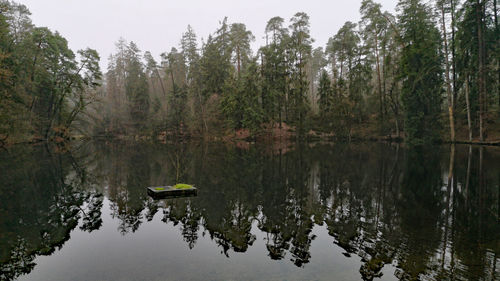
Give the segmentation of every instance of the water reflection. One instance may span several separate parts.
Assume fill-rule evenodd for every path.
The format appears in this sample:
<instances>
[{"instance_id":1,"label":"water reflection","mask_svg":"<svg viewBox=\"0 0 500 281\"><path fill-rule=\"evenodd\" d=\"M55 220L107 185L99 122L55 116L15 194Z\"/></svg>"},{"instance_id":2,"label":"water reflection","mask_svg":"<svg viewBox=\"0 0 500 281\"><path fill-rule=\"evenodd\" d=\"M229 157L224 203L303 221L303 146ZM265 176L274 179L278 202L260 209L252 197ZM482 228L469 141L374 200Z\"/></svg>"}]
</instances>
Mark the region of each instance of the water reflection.
<instances>
[{"instance_id":1,"label":"water reflection","mask_svg":"<svg viewBox=\"0 0 500 281\"><path fill-rule=\"evenodd\" d=\"M138 231L156 216L161 216L161 223L170 223L178 227L189 249L194 249L199 239L209 239L219 247L221 254L231 258L234 253L245 253L257 240L255 231L260 231L269 260L287 260L298 267L307 267L315 253L310 248L316 237L314 226L325 226L334 243L343 249L345 258L361 257L358 279L370 280L382 276L383 268L395 266L394 276L403 280L423 279L494 280L500 277L499 261L500 245L499 201L500 177L500 150L493 148L465 147L423 147L410 149L381 144L337 145L296 145L292 148L251 146L247 149L215 144L128 145L112 143L93 143L66 153L53 153L50 149L18 147L7 153L0 154L0 166L5 173L0 174L0 273L2 278L11 279L33 270L35 255L49 255L69 239L69 233L77 227L86 231L98 230L102 223L101 214L103 194L110 200L111 218L120 222L117 231L125 236ZM178 181L193 184L199 187L198 197L155 201L149 198L144 187L150 185L161 185Z\"/></svg>"},{"instance_id":2,"label":"water reflection","mask_svg":"<svg viewBox=\"0 0 500 281\"><path fill-rule=\"evenodd\" d=\"M95 182L79 163L86 163L76 159L70 154L54 154L44 147L15 147L11 151L0 154L0 221L0 280L7 280L14 279L23 274L31 272L35 265L34 260L37 255L50 255L70 238L69 233L78 226L81 230L91 232L100 228L102 223L101 212L103 197L91 187Z\"/></svg>"}]
</instances>

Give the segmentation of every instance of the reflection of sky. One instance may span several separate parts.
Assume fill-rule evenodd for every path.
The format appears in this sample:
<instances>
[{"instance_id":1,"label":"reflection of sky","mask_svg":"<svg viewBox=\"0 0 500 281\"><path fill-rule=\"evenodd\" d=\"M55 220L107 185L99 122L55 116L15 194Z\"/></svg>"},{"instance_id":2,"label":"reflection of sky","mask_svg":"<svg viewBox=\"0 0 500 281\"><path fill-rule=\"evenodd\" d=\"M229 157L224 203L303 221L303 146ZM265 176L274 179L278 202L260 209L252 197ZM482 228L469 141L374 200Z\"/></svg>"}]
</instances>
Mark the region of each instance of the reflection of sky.
<instances>
[{"instance_id":1,"label":"reflection of sky","mask_svg":"<svg viewBox=\"0 0 500 281\"><path fill-rule=\"evenodd\" d=\"M265 235L254 224L251 232L258 238L253 245L244 253L229 252L230 258L227 258L210 238L208 234L203 237L201 232L194 248L190 251L187 243L183 240L179 226L174 226L171 222L166 224L161 221L163 214L161 209L150 223L145 221L137 231L123 236L117 231L119 220L111 218L110 201L106 198L103 209L103 225L99 230L89 234L76 229L71 234L71 238L59 251L48 257L44 256L38 257L35 261L37 265L30 275L22 276L19 280L143 280L279 280L333 280L360 280L359 269L361 265L360 258L354 255L351 259L342 255L343 250L333 243L333 238L329 236L325 225L314 227L313 232L317 236L311 246L311 261L302 268L296 267L290 260L290 253L282 261L274 261L269 258L264 239ZM394 268L387 265L384 269L384 280L394 279Z\"/></svg>"}]
</instances>

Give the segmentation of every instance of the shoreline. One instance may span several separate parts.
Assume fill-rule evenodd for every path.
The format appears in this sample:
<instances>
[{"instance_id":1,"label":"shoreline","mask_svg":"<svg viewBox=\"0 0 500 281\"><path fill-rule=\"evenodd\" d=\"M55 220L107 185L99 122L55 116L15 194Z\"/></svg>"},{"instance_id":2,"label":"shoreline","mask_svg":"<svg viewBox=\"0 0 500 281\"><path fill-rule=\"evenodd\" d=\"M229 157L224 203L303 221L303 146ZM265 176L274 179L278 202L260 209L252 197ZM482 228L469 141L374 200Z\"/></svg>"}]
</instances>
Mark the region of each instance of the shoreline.
<instances>
[{"instance_id":1,"label":"shoreline","mask_svg":"<svg viewBox=\"0 0 500 281\"><path fill-rule=\"evenodd\" d=\"M352 136L350 139L346 137L342 137L314 135L309 134L299 139L296 135L292 134L286 137L260 136L253 136L242 138L232 135L220 137L216 136L202 137L204 136L192 136L180 138L173 138L159 139L152 136L93 136L89 137L85 136L76 136L62 142L53 140L44 140L40 139L32 140L26 140L15 142L8 142L0 143L0 149L4 149L16 145L38 145L44 143L54 144L63 146L78 141L102 141L143 142L165 144L171 142L181 141L182 142L196 141L219 142L231 144L245 143L252 144L259 143L270 144L285 143L300 141L308 143L325 142L346 144L351 143L369 142L372 143L397 143L401 144L405 143L405 139L401 137L382 137L378 136L362 137ZM487 140L483 141L475 140L457 140L453 142L441 139L429 144L449 144L462 145L485 146L490 146L495 147L500 146L500 140Z\"/></svg>"}]
</instances>

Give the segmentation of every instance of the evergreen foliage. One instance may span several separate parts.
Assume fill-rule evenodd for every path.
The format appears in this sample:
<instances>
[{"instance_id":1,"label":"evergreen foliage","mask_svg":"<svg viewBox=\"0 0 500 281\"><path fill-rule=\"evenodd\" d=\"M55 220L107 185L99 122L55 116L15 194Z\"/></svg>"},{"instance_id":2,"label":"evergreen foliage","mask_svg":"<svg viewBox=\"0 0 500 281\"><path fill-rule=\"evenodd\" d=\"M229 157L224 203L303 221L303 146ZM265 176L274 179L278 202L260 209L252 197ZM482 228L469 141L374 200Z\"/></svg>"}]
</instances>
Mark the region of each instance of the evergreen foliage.
<instances>
[{"instance_id":1,"label":"evergreen foliage","mask_svg":"<svg viewBox=\"0 0 500 281\"><path fill-rule=\"evenodd\" d=\"M405 46L402 50L400 71L399 75L402 82L402 101L405 111L405 127L409 140L413 143L419 143L431 141L437 139L440 127L440 118L442 98L442 69L440 49L440 35L432 19L430 9L419 0L401 0L398 5L401 12L399 19L402 41Z\"/></svg>"},{"instance_id":2,"label":"evergreen foliage","mask_svg":"<svg viewBox=\"0 0 500 281\"><path fill-rule=\"evenodd\" d=\"M5 0L0 0L0 144L8 138L13 142L29 139L66 139L78 133L93 136L123 137L132 136L220 136L246 128L253 136L286 123L301 137L312 129L348 139L358 136L371 137L402 137L412 144L459 138L459 132L469 131L469 140L476 138L484 141L489 135L498 136L490 128L497 126L500 106L499 31L496 0L438 0L427 2L419 0L399 0L396 15L382 10L382 6L372 0L363 0L360 7L361 21L346 23L329 40L326 46L313 48L314 40L311 36L309 15L300 11L287 20L280 17L270 18L265 29L266 44L253 53L250 44L256 39L243 23L231 23L225 17L215 31L201 45L191 25L180 38L179 47L163 54L158 62L150 52L143 53L135 43L119 38L114 55L109 56L107 73L102 79L97 51L89 49L73 53L68 47L67 41L58 33L32 24L28 7Z\"/></svg>"}]
</instances>

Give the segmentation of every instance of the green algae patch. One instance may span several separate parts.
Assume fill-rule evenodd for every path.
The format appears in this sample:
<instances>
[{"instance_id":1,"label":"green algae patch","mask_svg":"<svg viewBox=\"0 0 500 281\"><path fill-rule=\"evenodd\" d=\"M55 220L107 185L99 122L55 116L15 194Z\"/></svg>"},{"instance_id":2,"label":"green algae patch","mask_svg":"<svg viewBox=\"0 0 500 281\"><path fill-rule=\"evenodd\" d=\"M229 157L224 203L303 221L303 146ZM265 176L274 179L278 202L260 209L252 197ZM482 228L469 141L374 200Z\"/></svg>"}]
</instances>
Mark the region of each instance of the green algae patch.
<instances>
[{"instance_id":1,"label":"green algae patch","mask_svg":"<svg viewBox=\"0 0 500 281\"><path fill-rule=\"evenodd\" d=\"M184 184L176 184L176 185L172 187L175 189L192 189L193 187L192 185Z\"/></svg>"},{"instance_id":2,"label":"green algae patch","mask_svg":"<svg viewBox=\"0 0 500 281\"><path fill-rule=\"evenodd\" d=\"M155 189L155 190L159 191L163 191L166 189L162 187L158 187L156 188Z\"/></svg>"}]
</instances>

